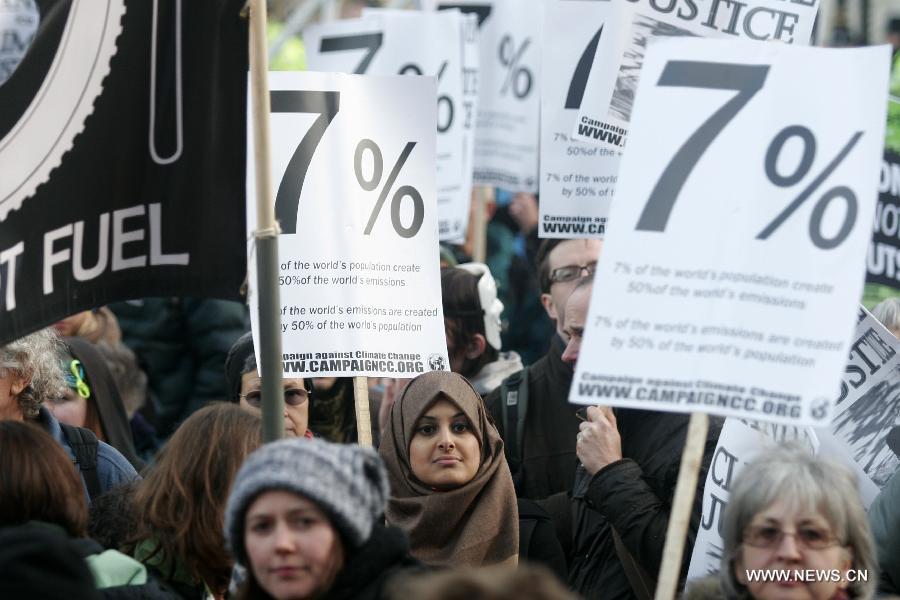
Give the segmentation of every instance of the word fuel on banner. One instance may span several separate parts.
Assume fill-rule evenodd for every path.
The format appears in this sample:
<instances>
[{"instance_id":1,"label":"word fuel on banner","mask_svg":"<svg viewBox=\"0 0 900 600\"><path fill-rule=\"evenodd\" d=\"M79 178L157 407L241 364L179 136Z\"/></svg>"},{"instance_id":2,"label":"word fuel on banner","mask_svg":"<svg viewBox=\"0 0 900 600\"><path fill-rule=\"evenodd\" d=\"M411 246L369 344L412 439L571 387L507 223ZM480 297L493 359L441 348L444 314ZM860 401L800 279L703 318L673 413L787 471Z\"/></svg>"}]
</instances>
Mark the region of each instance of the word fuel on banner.
<instances>
[{"instance_id":1,"label":"word fuel on banner","mask_svg":"<svg viewBox=\"0 0 900 600\"><path fill-rule=\"evenodd\" d=\"M44 234L42 247L36 250L41 254L42 291L45 296L55 292L54 279L68 281L70 277L79 282L91 281L107 273L151 266L174 265L189 266L190 253L165 253L162 247L161 204L155 203L147 205L139 205L100 214L98 227L87 230L98 237L87 241L84 220L65 225ZM20 268L20 261L29 249L23 240L0 252L0 274L3 280L3 293L0 297L6 311L14 310L17 304L16 273ZM96 255L92 260L88 255Z\"/></svg>"}]
</instances>

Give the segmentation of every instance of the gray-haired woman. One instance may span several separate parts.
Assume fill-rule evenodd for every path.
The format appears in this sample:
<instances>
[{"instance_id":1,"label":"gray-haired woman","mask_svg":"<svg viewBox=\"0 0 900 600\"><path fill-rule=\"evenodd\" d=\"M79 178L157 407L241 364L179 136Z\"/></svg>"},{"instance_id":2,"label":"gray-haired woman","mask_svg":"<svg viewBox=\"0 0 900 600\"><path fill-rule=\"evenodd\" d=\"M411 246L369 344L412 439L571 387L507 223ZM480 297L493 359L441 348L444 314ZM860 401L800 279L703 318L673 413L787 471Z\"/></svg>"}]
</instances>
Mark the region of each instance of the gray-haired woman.
<instances>
[{"instance_id":1,"label":"gray-haired woman","mask_svg":"<svg viewBox=\"0 0 900 600\"><path fill-rule=\"evenodd\" d=\"M724 514L723 532L724 549L719 577L721 592L725 598L844 600L849 598L870 599L876 590L878 572L873 539L859 494L855 475L841 464L814 456L798 448L780 447L760 454L741 474L737 480Z\"/></svg>"},{"instance_id":2,"label":"gray-haired woman","mask_svg":"<svg viewBox=\"0 0 900 600\"><path fill-rule=\"evenodd\" d=\"M68 435L53 414L43 404L64 394L65 384L59 361L61 344L57 335L51 329L44 329L10 342L0 348L0 420L27 421L40 427L60 443L74 461L77 457ZM79 464L85 486L85 495L89 499L88 477L96 495L139 477L129 462L116 449L99 440L96 448L95 466Z\"/></svg>"}]
</instances>

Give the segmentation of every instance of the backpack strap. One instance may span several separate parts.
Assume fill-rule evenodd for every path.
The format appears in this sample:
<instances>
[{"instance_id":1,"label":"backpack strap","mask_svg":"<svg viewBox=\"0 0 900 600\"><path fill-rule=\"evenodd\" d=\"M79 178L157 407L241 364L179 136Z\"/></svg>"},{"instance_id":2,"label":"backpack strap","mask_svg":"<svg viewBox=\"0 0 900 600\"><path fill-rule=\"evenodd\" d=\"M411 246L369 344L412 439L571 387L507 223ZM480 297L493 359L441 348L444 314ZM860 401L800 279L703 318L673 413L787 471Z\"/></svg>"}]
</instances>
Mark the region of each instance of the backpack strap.
<instances>
[{"instance_id":1,"label":"backpack strap","mask_svg":"<svg viewBox=\"0 0 900 600\"><path fill-rule=\"evenodd\" d=\"M502 419L506 445L506 454L510 469L515 479L519 479L519 473L522 460L522 450L525 421L528 404L528 366L506 378L501 385Z\"/></svg>"},{"instance_id":2,"label":"backpack strap","mask_svg":"<svg viewBox=\"0 0 900 600\"><path fill-rule=\"evenodd\" d=\"M60 423L62 429L67 441L75 456L75 461L78 465L84 482L91 500L101 495L102 489L97 468L97 462L99 442L94 433L88 429Z\"/></svg>"},{"instance_id":3,"label":"backpack strap","mask_svg":"<svg viewBox=\"0 0 900 600\"><path fill-rule=\"evenodd\" d=\"M633 592L638 600L650 600L654 597L656 585L656 581L653 576L649 574L627 549L616 529L610 523L610 528L614 543L616 552Z\"/></svg>"}]
</instances>

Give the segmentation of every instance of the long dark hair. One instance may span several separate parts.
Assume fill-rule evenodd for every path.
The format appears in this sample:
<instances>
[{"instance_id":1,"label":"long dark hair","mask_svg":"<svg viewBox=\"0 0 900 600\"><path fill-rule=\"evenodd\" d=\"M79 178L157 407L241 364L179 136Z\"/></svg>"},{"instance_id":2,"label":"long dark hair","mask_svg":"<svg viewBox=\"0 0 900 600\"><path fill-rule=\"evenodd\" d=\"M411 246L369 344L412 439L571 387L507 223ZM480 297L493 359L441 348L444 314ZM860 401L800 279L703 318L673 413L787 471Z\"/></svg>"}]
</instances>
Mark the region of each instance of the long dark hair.
<instances>
[{"instance_id":1,"label":"long dark hair","mask_svg":"<svg viewBox=\"0 0 900 600\"><path fill-rule=\"evenodd\" d=\"M140 516L140 524L129 545L132 550L140 542L151 540L156 544L153 551L144 561L162 560L163 571L174 571L177 561L181 561L193 578L204 583L215 593L221 594L227 589L233 562L226 550L223 532L224 509L233 479L247 455L260 445L260 418L232 404L217 403L197 411L182 424L162 450L157 461L137 488L134 501L135 514Z\"/></svg>"},{"instance_id":2,"label":"long dark hair","mask_svg":"<svg viewBox=\"0 0 900 600\"><path fill-rule=\"evenodd\" d=\"M442 301L447 339L455 349L466 348L476 333L486 337L483 309L480 304L478 289L479 277L461 268L446 268L441 270ZM466 358L460 374L467 377L475 376L485 365L497 360L498 351L487 343L484 352L475 359Z\"/></svg>"},{"instance_id":3,"label":"long dark hair","mask_svg":"<svg viewBox=\"0 0 900 600\"><path fill-rule=\"evenodd\" d=\"M35 520L61 525L73 537L85 537L88 518L87 504L80 475L62 446L47 433L34 425L15 421L0 421L0 526L9 526L22 524Z\"/></svg>"}]
</instances>

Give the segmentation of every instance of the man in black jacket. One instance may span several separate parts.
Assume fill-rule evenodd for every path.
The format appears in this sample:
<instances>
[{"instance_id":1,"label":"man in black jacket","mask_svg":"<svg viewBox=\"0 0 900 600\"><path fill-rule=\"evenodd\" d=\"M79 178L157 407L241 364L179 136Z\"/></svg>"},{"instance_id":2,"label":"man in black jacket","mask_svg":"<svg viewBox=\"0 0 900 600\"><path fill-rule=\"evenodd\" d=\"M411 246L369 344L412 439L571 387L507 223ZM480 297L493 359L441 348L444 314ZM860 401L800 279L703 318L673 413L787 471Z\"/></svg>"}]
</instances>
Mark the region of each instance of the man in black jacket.
<instances>
[{"instance_id":1,"label":"man in black jacket","mask_svg":"<svg viewBox=\"0 0 900 600\"><path fill-rule=\"evenodd\" d=\"M608 600L646 597L637 593L636 588L646 588L650 596L659 570L673 496L686 437L689 415L607 407L589 407L587 422L581 423L576 446L577 455L582 465L578 469L573 496L573 522L574 542L570 564L569 584L584 597ZM589 281L582 281L570 297L566 309L566 325L570 340L563 357L574 364L578 358L581 336L587 315L590 296ZM721 419L711 419L699 480L703 482L716 446L721 425ZM703 491L698 489L694 502L684 556L689 558L701 517ZM686 574L689 562L686 557L682 564L682 577ZM639 564L640 568L623 568L623 562ZM621 539L617 549L615 535Z\"/></svg>"},{"instance_id":2,"label":"man in black jacket","mask_svg":"<svg viewBox=\"0 0 900 600\"><path fill-rule=\"evenodd\" d=\"M507 446L507 454L519 497L539 500L558 493L571 491L574 480L576 463L575 440L579 422L575 415L577 407L567 403L573 372L572 366L562 361L562 354L568 342L568 336L565 332L564 311L567 300L581 278L593 272L601 250L601 240L567 240L553 239L544 241L537 254L538 274L542 292L541 301L549 317L556 321L556 331L547 354L527 369L528 404L521 437L516 439L518 458L511 457L510 438L505 429L504 411L508 410L502 387L495 390L486 399L487 406Z\"/></svg>"}]
</instances>

